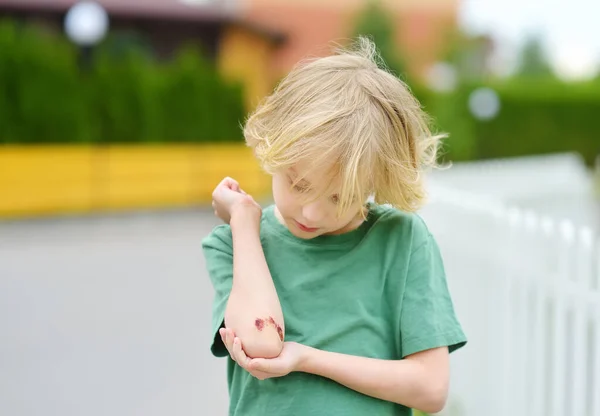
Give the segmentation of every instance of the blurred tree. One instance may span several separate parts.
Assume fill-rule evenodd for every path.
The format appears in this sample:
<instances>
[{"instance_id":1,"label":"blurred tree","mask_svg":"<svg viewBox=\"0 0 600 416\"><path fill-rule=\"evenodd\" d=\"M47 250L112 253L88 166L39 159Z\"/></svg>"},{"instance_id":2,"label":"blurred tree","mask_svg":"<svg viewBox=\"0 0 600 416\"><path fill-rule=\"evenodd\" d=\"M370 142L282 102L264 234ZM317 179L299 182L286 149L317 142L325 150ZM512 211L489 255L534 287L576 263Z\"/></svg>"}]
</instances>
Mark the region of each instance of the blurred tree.
<instances>
[{"instance_id":1,"label":"blurred tree","mask_svg":"<svg viewBox=\"0 0 600 416\"><path fill-rule=\"evenodd\" d=\"M555 76L544 49L543 44L539 36L531 36L526 39L520 53L519 62L515 76L525 78L554 78Z\"/></svg>"},{"instance_id":2,"label":"blurred tree","mask_svg":"<svg viewBox=\"0 0 600 416\"><path fill-rule=\"evenodd\" d=\"M98 48L103 53L116 58L129 59L131 53L142 56L146 59L151 60L155 58L150 41L139 32L131 31L133 30L123 31L118 31L114 30L109 33L107 37Z\"/></svg>"},{"instance_id":3,"label":"blurred tree","mask_svg":"<svg viewBox=\"0 0 600 416\"><path fill-rule=\"evenodd\" d=\"M225 81L201 50L183 49L175 60L158 64L144 46L143 40L133 37L121 37L99 49L93 67L84 74L78 69L76 48L63 36L47 36L34 26L20 25L11 21L0 20L0 144L17 143L127 143L243 141L240 125L245 116L242 86Z\"/></svg>"},{"instance_id":4,"label":"blurred tree","mask_svg":"<svg viewBox=\"0 0 600 416\"><path fill-rule=\"evenodd\" d=\"M489 63L490 58L494 45L493 41L489 35L470 35L460 30L460 28L453 28L446 34L447 44L445 52L442 56L443 61L453 66L456 71L457 82L484 82L489 79L492 73Z\"/></svg>"},{"instance_id":5,"label":"blurred tree","mask_svg":"<svg viewBox=\"0 0 600 416\"><path fill-rule=\"evenodd\" d=\"M401 78L406 78L406 75L400 51L395 41L395 28L397 25L392 16L378 0L369 0L367 5L359 14L355 22L354 37L361 35L368 36L375 42L380 54L388 69Z\"/></svg>"},{"instance_id":6,"label":"blurred tree","mask_svg":"<svg viewBox=\"0 0 600 416\"><path fill-rule=\"evenodd\" d=\"M596 155L593 172L593 181L594 189L593 191L595 196L598 201L600 201L600 152Z\"/></svg>"}]
</instances>

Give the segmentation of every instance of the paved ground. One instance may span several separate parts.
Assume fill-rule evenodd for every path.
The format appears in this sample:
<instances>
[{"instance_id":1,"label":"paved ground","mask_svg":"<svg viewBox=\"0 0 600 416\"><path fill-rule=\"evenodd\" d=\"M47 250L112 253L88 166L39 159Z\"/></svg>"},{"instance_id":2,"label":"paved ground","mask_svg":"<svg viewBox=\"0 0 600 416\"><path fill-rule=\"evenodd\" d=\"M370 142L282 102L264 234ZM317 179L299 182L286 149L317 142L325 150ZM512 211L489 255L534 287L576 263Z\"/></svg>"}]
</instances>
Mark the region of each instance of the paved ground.
<instances>
[{"instance_id":1,"label":"paved ground","mask_svg":"<svg viewBox=\"0 0 600 416\"><path fill-rule=\"evenodd\" d=\"M0 224L0 416L150 416L225 415L227 408L225 361L213 358L209 352L212 291L205 269L200 241L218 222L208 210L198 210L28 221ZM549 164L545 172L538 167L516 166L524 172L507 174L503 167L473 166L455 170L448 180L451 187L479 193L491 191L501 199L551 215L566 216L593 227L597 212L597 201L588 211L574 210L588 191L585 184L576 186L579 173L567 164L564 172ZM458 294L463 283L461 257L448 258L448 269ZM458 374L454 383L458 390L473 391L470 380ZM467 325L472 304L466 300L457 304ZM436 230L444 252L451 244L442 227ZM569 192L565 198L556 198L560 183ZM441 225L447 222L429 212L429 218ZM575 180L564 179L568 172L573 173ZM466 359L470 356L462 354L455 359Z\"/></svg>"},{"instance_id":2,"label":"paved ground","mask_svg":"<svg viewBox=\"0 0 600 416\"><path fill-rule=\"evenodd\" d=\"M211 357L209 351L212 290L205 271L200 242L216 222L208 211L136 214L10 223L0 223L0 415L13 416L106 416L225 415L227 407L225 361Z\"/></svg>"}]
</instances>

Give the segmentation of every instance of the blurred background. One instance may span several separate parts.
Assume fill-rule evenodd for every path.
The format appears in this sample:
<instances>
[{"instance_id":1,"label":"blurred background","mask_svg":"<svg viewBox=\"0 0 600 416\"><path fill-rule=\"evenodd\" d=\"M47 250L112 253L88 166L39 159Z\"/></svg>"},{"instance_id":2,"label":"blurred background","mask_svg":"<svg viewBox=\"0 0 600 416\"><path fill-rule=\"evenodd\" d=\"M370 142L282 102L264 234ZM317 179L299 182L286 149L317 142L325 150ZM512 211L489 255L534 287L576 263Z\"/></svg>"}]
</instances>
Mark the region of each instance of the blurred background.
<instances>
[{"instance_id":1,"label":"blurred background","mask_svg":"<svg viewBox=\"0 0 600 416\"><path fill-rule=\"evenodd\" d=\"M225 362L209 356L212 293L199 241L218 223L210 210L210 193L222 177L231 176L265 205L270 202L270 182L244 145L241 128L244 118L302 57L328 55L333 41L344 45L357 34L372 35L390 69L409 84L439 131L449 132L440 160L449 167L427 176L431 202L421 213L439 242L446 264L450 288L470 343L452 357L452 389L444 415L600 415L600 133L596 130L600 113L600 4L589 0L531 0L329 0L104 0L97 2L66 0L0 0L0 415L227 415Z\"/></svg>"}]
</instances>

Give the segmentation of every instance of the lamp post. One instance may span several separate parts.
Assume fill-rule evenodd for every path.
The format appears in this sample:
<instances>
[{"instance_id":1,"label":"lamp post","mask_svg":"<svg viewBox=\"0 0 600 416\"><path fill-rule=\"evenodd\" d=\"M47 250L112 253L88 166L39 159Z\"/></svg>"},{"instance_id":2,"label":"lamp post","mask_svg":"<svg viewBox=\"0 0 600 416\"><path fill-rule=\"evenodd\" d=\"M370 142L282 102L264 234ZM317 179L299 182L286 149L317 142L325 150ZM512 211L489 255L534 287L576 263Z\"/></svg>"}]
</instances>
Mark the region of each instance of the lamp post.
<instances>
[{"instance_id":1,"label":"lamp post","mask_svg":"<svg viewBox=\"0 0 600 416\"><path fill-rule=\"evenodd\" d=\"M102 41L108 32L109 24L108 12L97 2L90 0L81 0L70 8L65 17L64 24L64 29L68 37L74 44L78 46L80 54L80 65L83 72L90 71L92 64L92 54L94 47ZM90 203L93 208L102 208L105 198L107 190L106 176L107 156L107 152L101 147L93 151L92 164L92 170ZM101 136L96 144L102 145L102 140Z\"/></svg>"},{"instance_id":2,"label":"lamp post","mask_svg":"<svg viewBox=\"0 0 600 416\"><path fill-rule=\"evenodd\" d=\"M85 0L77 3L70 8L66 15L64 22L64 28L66 33L70 40L80 48L82 62L82 66L88 69L91 64L91 57L93 48L104 39L109 27L109 18L107 12L99 3L89 0Z\"/></svg>"},{"instance_id":3,"label":"lamp post","mask_svg":"<svg viewBox=\"0 0 600 416\"><path fill-rule=\"evenodd\" d=\"M494 119L500 111L501 107L501 103L500 98L495 90L487 87L479 87L470 94L468 103L471 114L480 121L488 121Z\"/></svg>"}]
</instances>

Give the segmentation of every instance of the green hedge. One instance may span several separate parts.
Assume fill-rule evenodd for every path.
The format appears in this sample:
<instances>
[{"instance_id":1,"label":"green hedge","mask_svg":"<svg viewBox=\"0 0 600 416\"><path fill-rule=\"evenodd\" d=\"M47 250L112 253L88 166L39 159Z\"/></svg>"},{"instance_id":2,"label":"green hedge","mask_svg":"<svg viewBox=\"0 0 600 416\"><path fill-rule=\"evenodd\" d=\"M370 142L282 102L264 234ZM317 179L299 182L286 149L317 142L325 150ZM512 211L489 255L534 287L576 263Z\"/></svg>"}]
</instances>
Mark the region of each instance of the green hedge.
<instances>
[{"instance_id":1,"label":"green hedge","mask_svg":"<svg viewBox=\"0 0 600 416\"><path fill-rule=\"evenodd\" d=\"M541 153L575 151L581 154L588 164L592 164L595 158L600 152L600 134L597 123L600 115L600 84L577 84L567 85L556 82L537 85L528 83L514 82L499 89L502 107L498 117L488 122L476 122L474 131L477 145L476 156L482 158L529 155Z\"/></svg>"},{"instance_id":2,"label":"green hedge","mask_svg":"<svg viewBox=\"0 0 600 416\"><path fill-rule=\"evenodd\" d=\"M35 28L18 26L11 22L0 22L0 143L105 143L234 141L242 139L240 125L245 115L241 88L223 81L213 66L195 49L183 49L175 60L159 64L152 60L150 50L139 40L133 39L126 48L122 42L105 42L104 48L96 52L93 68L86 71L79 66L77 50L60 34L39 33ZM497 91L501 102L501 109L497 117L489 121L478 121L469 113L468 100L473 90L482 85L462 85L452 94L435 94L419 85L413 85L413 91L420 99L440 130L451 133L445 145L445 158L453 161L569 151L577 151L591 164L600 149L600 135L597 131L596 121L600 112L600 81L583 84L566 84L549 80L536 83L512 80L489 85Z\"/></svg>"},{"instance_id":3,"label":"green hedge","mask_svg":"<svg viewBox=\"0 0 600 416\"><path fill-rule=\"evenodd\" d=\"M174 61L158 64L147 55L133 49L116 53L108 48L98 50L94 57L94 65L87 70L79 65L78 52L62 35L42 33L32 27L22 27L12 22L4 21L0 23L0 143L107 143L233 141L242 139L240 124L245 116L242 89L237 85L231 85L222 80L215 68L195 49L183 49Z\"/></svg>"},{"instance_id":4,"label":"green hedge","mask_svg":"<svg viewBox=\"0 0 600 416\"><path fill-rule=\"evenodd\" d=\"M600 135L596 123L600 114L600 83L596 82L568 84L550 80L536 83L513 79L499 83L487 85L464 85L451 94L434 94L422 89L417 92L425 108L434 118L437 128L450 134L445 145L445 158L454 161L574 151L580 153L588 164L592 164L595 158L600 152ZM477 88L483 86L494 89L498 94L501 105L498 115L493 119L486 121L477 120L471 114L468 107L469 95Z\"/></svg>"}]
</instances>

